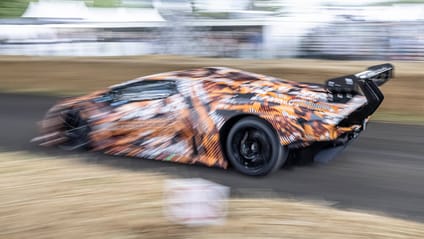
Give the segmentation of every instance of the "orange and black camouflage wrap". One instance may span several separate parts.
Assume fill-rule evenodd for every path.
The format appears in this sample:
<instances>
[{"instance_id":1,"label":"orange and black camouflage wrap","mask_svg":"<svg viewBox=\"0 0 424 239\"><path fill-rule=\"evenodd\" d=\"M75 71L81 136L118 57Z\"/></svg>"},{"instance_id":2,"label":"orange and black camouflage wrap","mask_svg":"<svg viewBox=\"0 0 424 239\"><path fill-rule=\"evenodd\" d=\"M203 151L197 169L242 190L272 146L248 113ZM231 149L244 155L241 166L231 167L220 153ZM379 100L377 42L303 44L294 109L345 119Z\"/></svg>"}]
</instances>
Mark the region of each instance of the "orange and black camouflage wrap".
<instances>
[{"instance_id":1,"label":"orange and black camouflage wrap","mask_svg":"<svg viewBox=\"0 0 424 239\"><path fill-rule=\"evenodd\" d=\"M332 141L344 134L358 129L362 125L352 125L344 128L337 125L342 119L366 103L365 97L361 95L354 96L348 103L333 103L328 100L329 93L324 86L313 84L292 82L272 77L224 67L208 67L196 69L164 73L143 77L118 85L122 87L144 81L155 81L170 80L176 83L177 93L160 99L133 101L116 105L109 102L96 101L116 86L81 97L63 100L51 108L40 123L41 135L38 139L41 145L59 145L67 140L62 129L63 121L62 112L71 109L78 109L82 117L87 120L91 130L89 136L92 149L115 155L121 155L192 164L197 163L226 168L228 164L224 156L224 150L221 145L221 136L226 132L221 132L233 117L252 115L262 118L271 124L278 135L282 145L298 144L305 147L317 141Z\"/></svg>"}]
</instances>

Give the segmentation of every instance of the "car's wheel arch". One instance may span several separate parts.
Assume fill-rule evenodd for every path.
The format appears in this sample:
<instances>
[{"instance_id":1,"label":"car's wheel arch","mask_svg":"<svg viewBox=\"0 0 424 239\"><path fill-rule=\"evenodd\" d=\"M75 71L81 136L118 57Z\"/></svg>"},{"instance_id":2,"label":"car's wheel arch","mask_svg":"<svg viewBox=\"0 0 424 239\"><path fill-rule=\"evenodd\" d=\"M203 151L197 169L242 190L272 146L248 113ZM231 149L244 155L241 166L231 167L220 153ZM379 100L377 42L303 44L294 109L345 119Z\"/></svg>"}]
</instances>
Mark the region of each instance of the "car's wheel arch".
<instances>
[{"instance_id":1,"label":"car's wheel arch","mask_svg":"<svg viewBox=\"0 0 424 239\"><path fill-rule=\"evenodd\" d=\"M222 152L225 152L226 146L226 141L229 134L231 128L238 122L243 119L248 117L252 117L256 118L260 120L272 128L277 137L279 138L279 135L277 131L273 125L267 120L263 118L256 114L241 112L235 112L231 117L227 119L223 125L219 130L219 137L220 145ZM230 164L231 164L227 158L227 157L225 153L223 153L225 160Z\"/></svg>"}]
</instances>

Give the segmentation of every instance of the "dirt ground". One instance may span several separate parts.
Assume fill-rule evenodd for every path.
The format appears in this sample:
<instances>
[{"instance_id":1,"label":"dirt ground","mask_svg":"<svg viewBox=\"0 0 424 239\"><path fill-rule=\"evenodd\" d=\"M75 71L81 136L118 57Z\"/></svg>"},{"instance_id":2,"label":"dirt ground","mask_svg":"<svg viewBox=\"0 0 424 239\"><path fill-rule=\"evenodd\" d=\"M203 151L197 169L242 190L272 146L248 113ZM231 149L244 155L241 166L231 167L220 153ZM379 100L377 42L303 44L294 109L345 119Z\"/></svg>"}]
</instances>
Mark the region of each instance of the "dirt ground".
<instances>
[{"instance_id":1,"label":"dirt ground","mask_svg":"<svg viewBox=\"0 0 424 239\"><path fill-rule=\"evenodd\" d=\"M424 224L361 212L345 211L328 207L324 203L298 202L280 199L230 199L229 204L229 212L225 224L207 227L187 227L168 221L163 215L163 189L165 176L157 173L144 173L87 162L77 158L56 158L19 152L0 153L0 238L76 238L80 237L87 238L178 238L319 238L331 239L348 238L365 238L369 239L380 238L424 238Z\"/></svg>"},{"instance_id":2,"label":"dirt ground","mask_svg":"<svg viewBox=\"0 0 424 239\"><path fill-rule=\"evenodd\" d=\"M329 78L360 72L370 65L379 64L385 62L353 61L336 61L293 59L269 60L255 60L187 57L177 56L159 56L148 56L117 58L112 57L104 58L20 57L0 57L0 91L19 92L46 93L64 95L82 94L97 89L101 89L110 85L145 75L168 71L210 66L228 66L258 73L266 74L290 80L309 82L323 82ZM378 112L377 119L389 118L402 121L419 121L424 122L424 68L424 62L392 62L395 67L395 79L383 86L383 90L386 96L385 100Z\"/></svg>"}]
</instances>

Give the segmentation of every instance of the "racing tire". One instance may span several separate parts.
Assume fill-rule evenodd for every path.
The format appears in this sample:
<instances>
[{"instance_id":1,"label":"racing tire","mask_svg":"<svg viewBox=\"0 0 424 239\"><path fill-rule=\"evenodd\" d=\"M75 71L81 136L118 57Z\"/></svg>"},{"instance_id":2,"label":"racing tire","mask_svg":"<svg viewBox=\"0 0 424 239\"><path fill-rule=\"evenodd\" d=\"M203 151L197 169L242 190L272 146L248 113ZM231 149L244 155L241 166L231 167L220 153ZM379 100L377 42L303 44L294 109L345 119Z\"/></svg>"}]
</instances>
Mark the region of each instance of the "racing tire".
<instances>
[{"instance_id":1,"label":"racing tire","mask_svg":"<svg viewBox=\"0 0 424 239\"><path fill-rule=\"evenodd\" d=\"M265 120L255 117L249 117L243 118L233 125L226 139L225 149L227 158L232 166L238 171L243 174L251 176L263 176L280 169L287 158L287 153L284 147L280 144L279 139L273 127Z\"/></svg>"}]
</instances>

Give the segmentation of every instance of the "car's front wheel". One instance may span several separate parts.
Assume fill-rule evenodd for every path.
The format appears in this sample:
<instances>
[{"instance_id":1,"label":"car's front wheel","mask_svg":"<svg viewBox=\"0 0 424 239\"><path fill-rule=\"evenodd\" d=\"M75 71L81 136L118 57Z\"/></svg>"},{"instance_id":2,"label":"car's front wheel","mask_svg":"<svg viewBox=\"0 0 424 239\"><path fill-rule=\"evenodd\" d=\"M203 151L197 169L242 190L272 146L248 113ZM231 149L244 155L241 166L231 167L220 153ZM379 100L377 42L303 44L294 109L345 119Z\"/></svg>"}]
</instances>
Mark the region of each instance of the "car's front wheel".
<instances>
[{"instance_id":1,"label":"car's front wheel","mask_svg":"<svg viewBox=\"0 0 424 239\"><path fill-rule=\"evenodd\" d=\"M233 127L231 128L226 140L226 155L228 160L235 169L244 174L253 176L266 175L280 168L287 158L287 154L281 145L273 127L269 125L266 121L256 117L246 117L235 123Z\"/></svg>"},{"instance_id":2,"label":"car's front wheel","mask_svg":"<svg viewBox=\"0 0 424 239\"><path fill-rule=\"evenodd\" d=\"M61 117L63 121L63 132L66 139L64 143L60 145L60 147L67 150L84 149L89 148L90 144L89 134L91 130L89 125L87 121L82 116L80 111L76 109L69 109L62 112Z\"/></svg>"}]
</instances>

